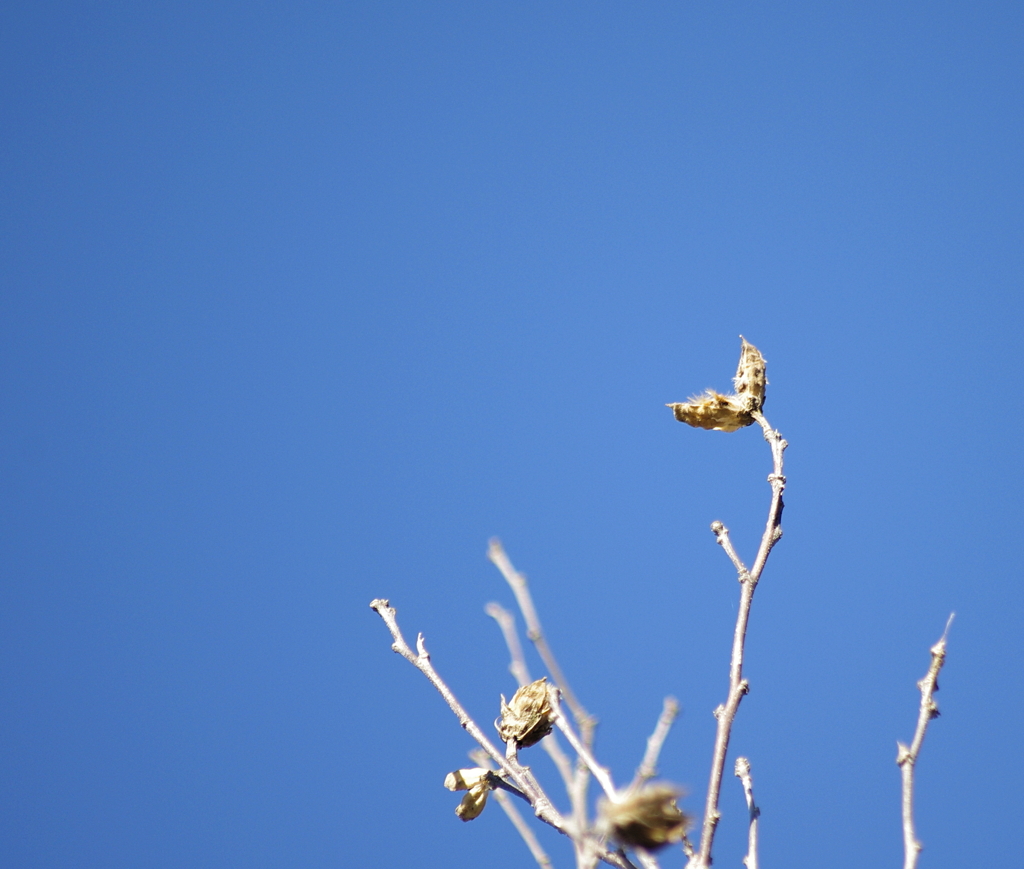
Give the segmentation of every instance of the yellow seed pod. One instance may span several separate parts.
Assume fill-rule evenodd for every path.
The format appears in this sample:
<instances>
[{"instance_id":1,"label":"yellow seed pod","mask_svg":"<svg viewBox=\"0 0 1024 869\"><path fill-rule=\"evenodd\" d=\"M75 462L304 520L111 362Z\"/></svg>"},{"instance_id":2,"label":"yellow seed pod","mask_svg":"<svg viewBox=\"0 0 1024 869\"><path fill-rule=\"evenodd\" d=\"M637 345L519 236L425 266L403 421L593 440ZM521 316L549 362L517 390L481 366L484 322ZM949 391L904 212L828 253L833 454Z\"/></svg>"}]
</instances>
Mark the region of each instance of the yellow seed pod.
<instances>
[{"instance_id":1,"label":"yellow seed pod","mask_svg":"<svg viewBox=\"0 0 1024 869\"><path fill-rule=\"evenodd\" d=\"M767 384L766 373L766 362L760 352L741 335L741 354L736 374L734 378L734 385L736 396L748 411L759 411L763 406L765 398L765 388Z\"/></svg>"},{"instance_id":2,"label":"yellow seed pod","mask_svg":"<svg viewBox=\"0 0 1024 869\"><path fill-rule=\"evenodd\" d=\"M660 783L646 786L619 803L603 800L600 807L601 824L612 838L625 847L641 847L648 850L656 850L674 842L680 841L690 820L679 808L675 801L683 795L682 790L672 785Z\"/></svg>"},{"instance_id":3,"label":"yellow seed pod","mask_svg":"<svg viewBox=\"0 0 1024 869\"><path fill-rule=\"evenodd\" d=\"M464 769L455 770L447 775L444 782L444 787L453 791L457 791L468 790L478 785L482 782L488 779L489 770L477 767Z\"/></svg>"},{"instance_id":4,"label":"yellow seed pod","mask_svg":"<svg viewBox=\"0 0 1024 869\"><path fill-rule=\"evenodd\" d=\"M702 395L693 397L687 403L673 403L666 405L673 410L676 419L693 427L730 432L754 423L750 413L738 400L736 396L724 395L710 390Z\"/></svg>"},{"instance_id":5,"label":"yellow seed pod","mask_svg":"<svg viewBox=\"0 0 1024 869\"><path fill-rule=\"evenodd\" d=\"M753 414L760 411L764 404L767 381L765 360L756 347L741 336L741 354L734 382L735 394L722 394L710 389L701 395L692 397L686 403L668 403L677 420L698 428L731 432L754 423Z\"/></svg>"},{"instance_id":6,"label":"yellow seed pod","mask_svg":"<svg viewBox=\"0 0 1024 869\"><path fill-rule=\"evenodd\" d=\"M552 704L550 692L555 689L546 683L546 676L536 681L518 689L510 702L506 703L504 695L501 696L501 719L497 726L500 737L506 743L513 739L520 747L533 746L552 731L554 711Z\"/></svg>"},{"instance_id":7,"label":"yellow seed pod","mask_svg":"<svg viewBox=\"0 0 1024 869\"><path fill-rule=\"evenodd\" d=\"M455 811L456 815L464 822L472 820L479 816L485 807L488 795L491 789L489 784L483 783L470 789L465 795Z\"/></svg>"},{"instance_id":8,"label":"yellow seed pod","mask_svg":"<svg viewBox=\"0 0 1024 869\"><path fill-rule=\"evenodd\" d=\"M467 791L455 812L458 817L464 821L472 820L479 816L486 804L488 794L492 788L489 770L477 767L457 770L450 773L445 777L444 786L448 789L454 791Z\"/></svg>"}]
</instances>

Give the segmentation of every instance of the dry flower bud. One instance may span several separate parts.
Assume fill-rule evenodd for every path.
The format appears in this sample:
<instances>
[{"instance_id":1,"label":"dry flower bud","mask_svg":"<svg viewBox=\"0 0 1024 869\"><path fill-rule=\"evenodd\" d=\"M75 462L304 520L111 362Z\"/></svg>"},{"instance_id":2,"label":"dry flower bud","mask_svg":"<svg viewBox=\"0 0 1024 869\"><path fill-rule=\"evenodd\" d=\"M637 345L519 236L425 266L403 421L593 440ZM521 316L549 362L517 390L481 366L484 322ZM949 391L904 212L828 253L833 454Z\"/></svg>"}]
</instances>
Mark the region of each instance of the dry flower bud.
<instances>
[{"instance_id":1,"label":"dry flower bud","mask_svg":"<svg viewBox=\"0 0 1024 869\"><path fill-rule=\"evenodd\" d=\"M508 704L501 695L501 719L497 726L500 737L506 743L513 739L520 747L533 746L552 731L554 711L551 701L550 691L557 690L546 683L546 676L542 678L518 689Z\"/></svg>"},{"instance_id":2,"label":"dry flower bud","mask_svg":"<svg viewBox=\"0 0 1024 869\"><path fill-rule=\"evenodd\" d=\"M453 771L446 776L444 783L445 788L454 791L468 790L487 780L489 771L485 768L473 768L461 769Z\"/></svg>"},{"instance_id":3,"label":"dry flower bud","mask_svg":"<svg viewBox=\"0 0 1024 869\"><path fill-rule=\"evenodd\" d=\"M726 395L710 390L701 395L690 398L688 402L667 404L673 411L676 419L694 427L730 432L752 424L754 419L752 414L761 410L765 400L766 374L765 360L757 349L741 336L741 356L734 380L735 394Z\"/></svg>"},{"instance_id":4,"label":"dry flower bud","mask_svg":"<svg viewBox=\"0 0 1024 869\"><path fill-rule=\"evenodd\" d=\"M678 787L662 783L647 786L618 803L603 800L600 806L601 825L607 829L609 835L622 845L628 847L639 847L649 850L656 850L670 843L680 841L687 827L689 819L677 806L676 801L684 793Z\"/></svg>"},{"instance_id":5,"label":"dry flower bud","mask_svg":"<svg viewBox=\"0 0 1024 869\"><path fill-rule=\"evenodd\" d=\"M470 789L465 795L455 811L456 815L464 822L472 820L479 816L485 807L488 795L491 789L489 784L484 783Z\"/></svg>"},{"instance_id":6,"label":"dry flower bud","mask_svg":"<svg viewBox=\"0 0 1024 869\"><path fill-rule=\"evenodd\" d=\"M444 782L446 788L453 791L467 791L455 812L458 817L464 821L472 820L479 816L486 804L488 794L492 788L490 781L490 772L483 768L468 768L454 771L447 775Z\"/></svg>"},{"instance_id":7,"label":"dry flower bud","mask_svg":"<svg viewBox=\"0 0 1024 869\"><path fill-rule=\"evenodd\" d=\"M757 348L747 342L741 334L741 355L734 381L736 396L747 410L758 411L763 407L767 382L766 375L766 362Z\"/></svg>"}]
</instances>

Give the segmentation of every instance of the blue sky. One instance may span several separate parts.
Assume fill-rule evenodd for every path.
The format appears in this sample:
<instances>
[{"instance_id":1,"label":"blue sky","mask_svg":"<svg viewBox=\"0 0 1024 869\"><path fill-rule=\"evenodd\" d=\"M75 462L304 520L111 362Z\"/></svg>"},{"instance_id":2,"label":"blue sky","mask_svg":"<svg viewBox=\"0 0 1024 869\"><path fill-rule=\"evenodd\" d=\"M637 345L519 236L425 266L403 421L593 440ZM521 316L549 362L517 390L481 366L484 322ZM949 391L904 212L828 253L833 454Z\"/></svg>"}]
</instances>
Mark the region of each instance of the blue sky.
<instances>
[{"instance_id":1,"label":"blue sky","mask_svg":"<svg viewBox=\"0 0 1024 869\"><path fill-rule=\"evenodd\" d=\"M663 775L688 787L690 811L700 807L737 599L735 577L707 526L721 518L749 560L765 517L770 455L755 428L727 435L682 427L664 406L708 387L728 388L743 333L768 358L767 418L788 438L786 531L754 600L745 698L732 745L753 762L765 865L900 865L898 740L910 740L929 649L956 610L939 705L918 769L922 867L1012 864L1021 813L1022 637L1019 356L1024 268L1024 10L1012 3L861 4L214 4L10 4L0 15L0 565L0 863L21 867L529 866L529 855L498 810L462 825L442 781L473 746L424 679L396 655L368 601L389 597L408 636L424 631L437 668L484 725L515 687L486 601L513 602L484 552L494 534L530 579L552 643L583 702L600 718L598 753L620 783L631 777L666 693L684 708L663 755ZM737 866L745 845L742 792L728 777L715 865ZM540 830L558 868L572 865L567 844Z\"/></svg>"}]
</instances>

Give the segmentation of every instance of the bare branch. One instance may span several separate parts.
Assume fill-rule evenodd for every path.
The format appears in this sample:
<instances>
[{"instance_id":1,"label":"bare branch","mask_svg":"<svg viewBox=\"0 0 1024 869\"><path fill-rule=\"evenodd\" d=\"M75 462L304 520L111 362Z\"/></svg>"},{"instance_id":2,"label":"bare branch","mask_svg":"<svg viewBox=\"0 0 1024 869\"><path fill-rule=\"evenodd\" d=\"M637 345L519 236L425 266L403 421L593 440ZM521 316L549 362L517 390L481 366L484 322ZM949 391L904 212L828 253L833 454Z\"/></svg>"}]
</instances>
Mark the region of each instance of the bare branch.
<instances>
[{"instance_id":1,"label":"bare branch","mask_svg":"<svg viewBox=\"0 0 1024 869\"><path fill-rule=\"evenodd\" d=\"M553 863L545 851L531 828L516 806L503 790L494 790L493 795L516 829L527 846L535 860L542 869L553 869ZM489 769L490 763L487 754L481 749L477 749L468 753L472 760L479 765Z\"/></svg>"},{"instance_id":2,"label":"bare branch","mask_svg":"<svg viewBox=\"0 0 1024 869\"><path fill-rule=\"evenodd\" d=\"M716 536L717 543L722 546L724 550L736 569L741 582L744 578L749 576L749 572L747 568L739 557L731 541L728 530L722 522L717 520L711 523L711 529Z\"/></svg>"},{"instance_id":3,"label":"bare branch","mask_svg":"<svg viewBox=\"0 0 1024 869\"><path fill-rule=\"evenodd\" d=\"M772 494L765 530L752 568L748 572L732 546L726 526L717 521L711 525L717 541L722 545L737 571L741 587L739 605L734 633L729 675L729 690L726 701L714 711L718 722L699 851L688 863L689 869L708 869L711 864L711 855L715 833L720 816L719 803L725 764L732 727L742 698L747 693L749 685L742 675L746 633L754 592L771 550L782 535L781 518L784 505L782 497L786 482L783 472L783 456L787 443L778 431L773 430L760 411L752 411L751 416L758 422L771 449L774 468L768 478Z\"/></svg>"},{"instance_id":4,"label":"bare branch","mask_svg":"<svg viewBox=\"0 0 1024 869\"><path fill-rule=\"evenodd\" d=\"M767 477L773 492L765 531L753 566L750 572L754 584L758 582L772 548L782 537L781 519L784 507L782 496L786 483L786 479L783 472L783 454L788 445L779 432L772 429L763 414L757 411L751 414L762 428L765 440L770 444L773 460L773 473Z\"/></svg>"},{"instance_id":5,"label":"bare branch","mask_svg":"<svg viewBox=\"0 0 1024 869\"><path fill-rule=\"evenodd\" d=\"M660 752L679 710L678 700L670 696L664 699L663 708L654 731L647 741L646 752L633 780L629 787L629 791L635 791L656 776L658 760Z\"/></svg>"},{"instance_id":6,"label":"bare branch","mask_svg":"<svg viewBox=\"0 0 1024 869\"><path fill-rule=\"evenodd\" d=\"M758 823L760 811L754 800L753 787L750 763L746 757L738 757L735 764L735 775L739 778L743 787L749 814L748 837L748 852L743 862L748 869L758 869Z\"/></svg>"},{"instance_id":7,"label":"bare branch","mask_svg":"<svg viewBox=\"0 0 1024 869\"><path fill-rule=\"evenodd\" d=\"M503 575L512 590L525 621L528 638L533 642L550 674L566 701L587 744L591 744L593 730L596 723L576 697L565 677L546 640L524 575L516 571L498 539L493 537L489 543L487 555Z\"/></svg>"},{"instance_id":8,"label":"bare branch","mask_svg":"<svg viewBox=\"0 0 1024 869\"><path fill-rule=\"evenodd\" d=\"M643 848L637 848L635 852L638 861L644 869L660 869L660 865L655 857Z\"/></svg>"},{"instance_id":9,"label":"bare branch","mask_svg":"<svg viewBox=\"0 0 1024 869\"><path fill-rule=\"evenodd\" d=\"M485 612L498 623L511 656L510 671L521 687L533 681L528 669L515 625L514 615L497 603L492 602L485 605ZM573 810L574 822L579 830L586 826L586 815L585 796L581 799L575 799L574 776L571 761L563 750L554 734L550 734L540 742L543 749L548 753L559 772L566 787Z\"/></svg>"},{"instance_id":10,"label":"bare branch","mask_svg":"<svg viewBox=\"0 0 1024 869\"><path fill-rule=\"evenodd\" d=\"M597 859L621 869L636 869L635 865L620 851L609 849L591 834L571 829L543 791L529 768L521 765L517 759L508 759L495 747L465 710L431 664L422 634L417 638L417 653L410 648L397 624L396 612L387 599L375 599L370 605L384 621L393 638L392 649L420 670L435 687L455 714L463 727L477 742L499 769L502 776L511 779L518 790L531 804L537 817L574 841L578 849L585 848ZM558 718L565 719L560 712Z\"/></svg>"},{"instance_id":11,"label":"bare branch","mask_svg":"<svg viewBox=\"0 0 1024 869\"><path fill-rule=\"evenodd\" d=\"M503 773L515 783L518 788L526 794L538 817L560 831L565 833L565 822L529 771L514 759L508 759L495 747L465 710L445 683L433 668L421 634L417 636L417 652L413 652L404 638L396 620L396 612L386 599L376 599L369 604L383 619L394 639L392 649L418 668L435 687L458 718L461 725L496 763Z\"/></svg>"},{"instance_id":12,"label":"bare branch","mask_svg":"<svg viewBox=\"0 0 1024 869\"><path fill-rule=\"evenodd\" d=\"M584 745L589 748L593 743L596 721L577 699L547 642L529 590L526 577L515 570L499 539L493 538L489 542L488 557L499 570L512 590L524 619L528 637L536 648L545 666L573 714ZM589 767L580 759L571 786L567 786L575 823L580 830L587 825L587 794L589 786Z\"/></svg>"},{"instance_id":13,"label":"bare branch","mask_svg":"<svg viewBox=\"0 0 1024 869\"><path fill-rule=\"evenodd\" d=\"M613 802L618 802L620 797L611 779L608 769L598 764L588 748L574 732L559 705L556 709L553 719L554 723L565 735L570 744L580 759L590 771L601 786L609 800Z\"/></svg>"},{"instance_id":14,"label":"bare branch","mask_svg":"<svg viewBox=\"0 0 1024 869\"><path fill-rule=\"evenodd\" d=\"M916 837L913 815L914 785L914 770L930 720L939 716L939 710L933 696L939 688L937 679L945 660L947 636L955 614L951 614L941 638L930 650L932 660L928 671L918 685L921 695L918 720L911 747L898 743L897 763L901 768L902 790L902 818L904 845L904 869L915 869L923 845Z\"/></svg>"},{"instance_id":15,"label":"bare branch","mask_svg":"<svg viewBox=\"0 0 1024 869\"><path fill-rule=\"evenodd\" d=\"M540 844L538 839L508 795L502 791L498 790L493 793L495 798L525 843L541 869L553 869L553 863Z\"/></svg>"}]
</instances>

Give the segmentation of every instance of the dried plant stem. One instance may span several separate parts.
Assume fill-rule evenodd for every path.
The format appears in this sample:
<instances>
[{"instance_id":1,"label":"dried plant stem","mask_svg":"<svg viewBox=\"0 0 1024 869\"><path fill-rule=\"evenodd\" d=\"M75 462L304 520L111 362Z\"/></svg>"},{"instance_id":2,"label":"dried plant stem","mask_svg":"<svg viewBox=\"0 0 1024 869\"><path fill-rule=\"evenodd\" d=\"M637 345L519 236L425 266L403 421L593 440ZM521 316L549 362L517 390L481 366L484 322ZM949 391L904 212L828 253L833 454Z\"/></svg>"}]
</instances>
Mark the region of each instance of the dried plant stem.
<instances>
[{"instance_id":1,"label":"dried plant stem","mask_svg":"<svg viewBox=\"0 0 1024 869\"><path fill-rule=\"evenodd\" d=\"M574 732L564 714L559 707L553 717L554 723L565 735L570 744L580 759L590 771L601 786L609 800L618 802L620 797L611 779L608 769L598 764L588 748Z\"/></svg>"},{"instance_id":2,"label":"dried plant stem","mask_svg":"<svg viewBox=\"0 0 1024 869\"><path fill-rule=\"evenodd\" d=\"M753 787L750 763L746 757L738 757L735 764L735 775L740 779L744 792L749 813L748 836L748 852L743 862L747 869L758 869L758 823L760 811L754 800Z\"/></svg>"},{"instance_id":3,"label":"dried plant stem","mask_svg":"<svg viewBox=\"0 0 1024 869\"><path fill-rule=\"evenodd\" d=\"M596 722L579 701L570 687L546 640L524 575L516 571L498 539L493 537L489 542L488 557L500 571L512 590L525 621L528 637L535 646L541 658L559 689L574 717L585 742L591 745L593 730Z\"/></svg>"},{"instance_id":4,"label":"dried plant stem","mask_svg":"<svg viewBox=\"0 0 1024 869\"><path fill-rule=\"evenodd\" d=\"M544 850L530 827L508 795L498 789L493 795L527 846L535 860L542 869L553 869L553 864L550 858Z\"/></svg>"},{"instance_id":5,"label":"dried plant stem","mask_svg":"<svg viewBox=\"0 0 1024 869\"><path fill-rule=\"evenodd\" d=\"M537 650L541 659L569 707L579 729L583 745L589 748L593 743L596 719L591 716L575 696L545 637L525 576L515 569L498 538L492 538L489 542L487 555L505 579L513 593L524 620L528 637ZM577 828L581 830L587 826L587 796L590 778L590 768L577 751L579 759L571 784L566 785L573 812L573 820ZM560 772L565 779L565 772L559 767ZM577 859L585 863L585 856Z\"/></svg>"},{"instance_id":6,"label":"dried plant stem","mask_svg":"<svg viewBox=\"0 0 1024 869\"><path fill-rule=\"evenodd\" d=\"M656 775L659 754L679 710L678 700L670 696L664 699L663 708L658 720L654 731L647 741L647 747L642 761L630 786L630 791L634 791L648 782Z\"/></svg>"},{"instance_id":7,"label":"dried plant stem","mask_svg":"<svg viewBox=\"0 0 1024 869\"><path fill-rule=\"evenodd\" d=\"M715 833L720 818L719 803L725 764L733 723L741 701L749 686L742 674L746 632L754 592L771 550L782 536L781 519L784 506L782 496L786 481L783 471L783 456L787 443L758 410L751 414L761 427L765 439L770 445L774 467L768 478L772 494L765 530L752 568L748 570L734 549L727 528L719 520L711 524L712 531L736 569L740 583L740 601L734 633L729 674L729 690L726 701L716 709L717 727L699 851L688 863L689 869L709 869Z\"/></svg>"},{"instance_id":8,"label":"dried plant stem","mask_svg":"<svg viewBox=\"0 0 1024 869\"><path fill-rule=\"evenodd\" d=\"M914 784L914 771L929 722L940 714L933 695L939 688L937 680L945 659L947 636L954 616L951 614L941 639L930 649L931 664L925 676L918 684L921 696L917 726L910 747L898 742L897 763L901 768L902 790L902 820L904 844L904 869L915 869L922 846L916 835L913 814Z\"/></svg>"}]
</instances>

